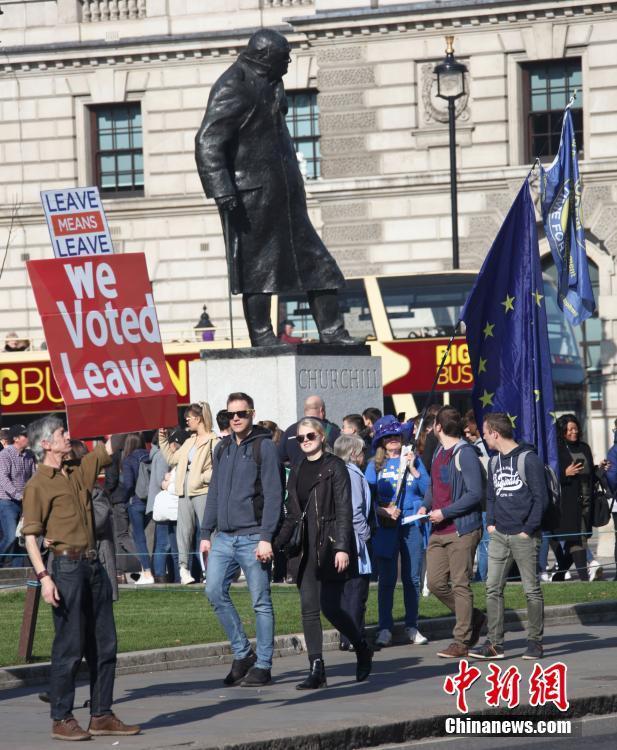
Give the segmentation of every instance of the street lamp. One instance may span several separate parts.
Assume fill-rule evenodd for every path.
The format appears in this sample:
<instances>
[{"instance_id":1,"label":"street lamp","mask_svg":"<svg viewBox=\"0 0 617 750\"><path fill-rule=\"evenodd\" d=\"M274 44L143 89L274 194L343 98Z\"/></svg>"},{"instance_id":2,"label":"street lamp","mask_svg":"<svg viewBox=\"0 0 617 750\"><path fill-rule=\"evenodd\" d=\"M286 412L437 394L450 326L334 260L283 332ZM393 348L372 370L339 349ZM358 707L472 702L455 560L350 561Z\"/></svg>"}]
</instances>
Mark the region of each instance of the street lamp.
<instances>
[{"instance_id":1,"label":"street lamp","mask_svg":"<svg viewBox=\"0 0 617 750\"><path fill-rule=\"evenodd\" d=\"M467 71L467 67L455 59L453 45L454 36L446 36L446 56L443 61L435 66L434 71L437 77L437 97L448 101L449 131L450 172L451 211L452 215L452 259L453 269L459 269L458 209L457 204L456 162L455 101L465 94L465 75Z\"/></svg>"}]
</instances>

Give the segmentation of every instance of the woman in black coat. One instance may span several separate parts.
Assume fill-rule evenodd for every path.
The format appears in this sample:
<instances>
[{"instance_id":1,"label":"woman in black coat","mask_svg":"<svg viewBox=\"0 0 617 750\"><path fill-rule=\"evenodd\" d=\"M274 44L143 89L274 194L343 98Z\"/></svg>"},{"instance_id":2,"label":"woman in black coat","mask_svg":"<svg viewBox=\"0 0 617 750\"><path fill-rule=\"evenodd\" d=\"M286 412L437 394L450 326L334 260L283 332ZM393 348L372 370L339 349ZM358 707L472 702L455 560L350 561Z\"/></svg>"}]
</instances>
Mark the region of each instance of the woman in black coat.
<instances>
[{"instance_id":1,"label":"woman in black coat","mask_svg":"<svg viewBox=\"0 0 617 750\"><path fill-rule=\"evenodd\" d=\"M305 457L299 465L292 468L287 485L287 515L278 537L278 545L284 548L292 536L297 524L301 524L300 560L297 583L300 592L303 628L310 665L309 676L295 687L300 690L327 686L322 652L323 640L320 612L353 644L357 659L356 679L363 682L370 674L372 663L372 651L352 615L343 608L341 602L346 581L357 575L357 556L352 520L351 486L347 467L341 459L325 451L325 435L322 423L315 419L307 418L300 421L297 428L297 438Z\"/></svg>"},{"instance_id":2,"label":"woman in black coat","mask_svg":"<svg viewBox=\"0 0 617 750\"><path fill-rule=\"evenodd\" d=\"M579 439L581 433L579 421L572 413L561 416L557 421L559 474L561 496L560 501L560 522L554 533L565 542L564 561L559 563L560 570L552 580L561 580L574 561L580 580L589 581L586 553L586 537L591 534L591 502L594 480L594 464L591 450L588 444Z\"/></svg>"}]
</instances>

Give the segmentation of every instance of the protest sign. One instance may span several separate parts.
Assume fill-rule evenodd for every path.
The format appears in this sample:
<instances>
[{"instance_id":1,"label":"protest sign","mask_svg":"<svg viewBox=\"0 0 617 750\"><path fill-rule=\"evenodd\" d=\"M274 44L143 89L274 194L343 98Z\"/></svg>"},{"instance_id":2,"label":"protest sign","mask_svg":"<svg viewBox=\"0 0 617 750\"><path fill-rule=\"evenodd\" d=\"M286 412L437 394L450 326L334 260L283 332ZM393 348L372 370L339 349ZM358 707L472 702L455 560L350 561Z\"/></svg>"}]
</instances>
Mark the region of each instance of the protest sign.
<instances>
[{"instance_id":1,"label":"protest sign","mask_svg":"<svg viewBox=\"0 0 617 750\"><path fill-rule=\"evenodd\" d=\"M96 257L29 261L27 267L44 330L54 376L66 405L70 431L76 438L152 428L177 423L176 395L165 364L158 323L144 254L137 253Z\"/></svg>"},{"instance_id":2,"label":"protest sign","mask_svg":"<svg viewBox=\"0 0 617 750\"><path fill-rule=\"evenodd\" d=\"M58 258L98 255L105 255L113 253L113 246L106 218L97 186L96 187L41 191L41 198L51 238L54 254Z\"/></svg>"}]
</instances>

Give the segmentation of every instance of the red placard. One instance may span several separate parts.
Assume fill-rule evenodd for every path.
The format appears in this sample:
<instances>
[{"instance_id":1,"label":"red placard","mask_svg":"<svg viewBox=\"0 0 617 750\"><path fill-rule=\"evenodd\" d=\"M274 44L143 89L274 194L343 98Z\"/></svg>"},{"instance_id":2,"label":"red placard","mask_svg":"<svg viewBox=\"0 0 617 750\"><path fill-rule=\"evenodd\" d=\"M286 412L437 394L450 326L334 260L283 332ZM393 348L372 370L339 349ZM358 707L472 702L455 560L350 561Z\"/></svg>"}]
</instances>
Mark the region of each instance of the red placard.
<instances>
[{"instance_id":1,"label":"red placard","mask_svg":"<svg viewBox=\"0 0 617 750\"><path fill-rule=\"evenodd\" d=\"M76 437L149 429L176 423L176 395L166 367L150 282L143 253L94 257L29 261L27 267L44 330L55 380L66 405L70 431Z\"/></svg>"}]
</instances>

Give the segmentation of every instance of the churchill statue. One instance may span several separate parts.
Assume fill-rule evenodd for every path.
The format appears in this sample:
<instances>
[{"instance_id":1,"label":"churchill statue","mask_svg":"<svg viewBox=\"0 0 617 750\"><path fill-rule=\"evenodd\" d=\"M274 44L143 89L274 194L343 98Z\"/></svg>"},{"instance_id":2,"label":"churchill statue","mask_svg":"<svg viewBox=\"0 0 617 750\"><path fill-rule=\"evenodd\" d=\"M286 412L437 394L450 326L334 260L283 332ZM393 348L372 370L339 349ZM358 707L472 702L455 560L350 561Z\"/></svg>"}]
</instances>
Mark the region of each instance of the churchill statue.
<instances>
[{"instance_id":1,"label":"churchill statue","mask_svg":"<svg viewBox=\"0 0 617 750\"><path fill-rule=\"evenodd\" d=\"M306 292L322 343L356 344L345 329L337 295L344 282L342 273L312 225L308 215L304 185L292 140L285 121L287 106L283 82L290 60L290 46L283 35L272 29L261 29L253 34L238 58L219 78L212 87L203 121L196 135L196 162L206 197L214 198L220 213L228 258L231 293L243 295L243 307L252 346L266 346L279 343L271 323L271 294L276 293Z\"/></svg>"}]
</instances>

